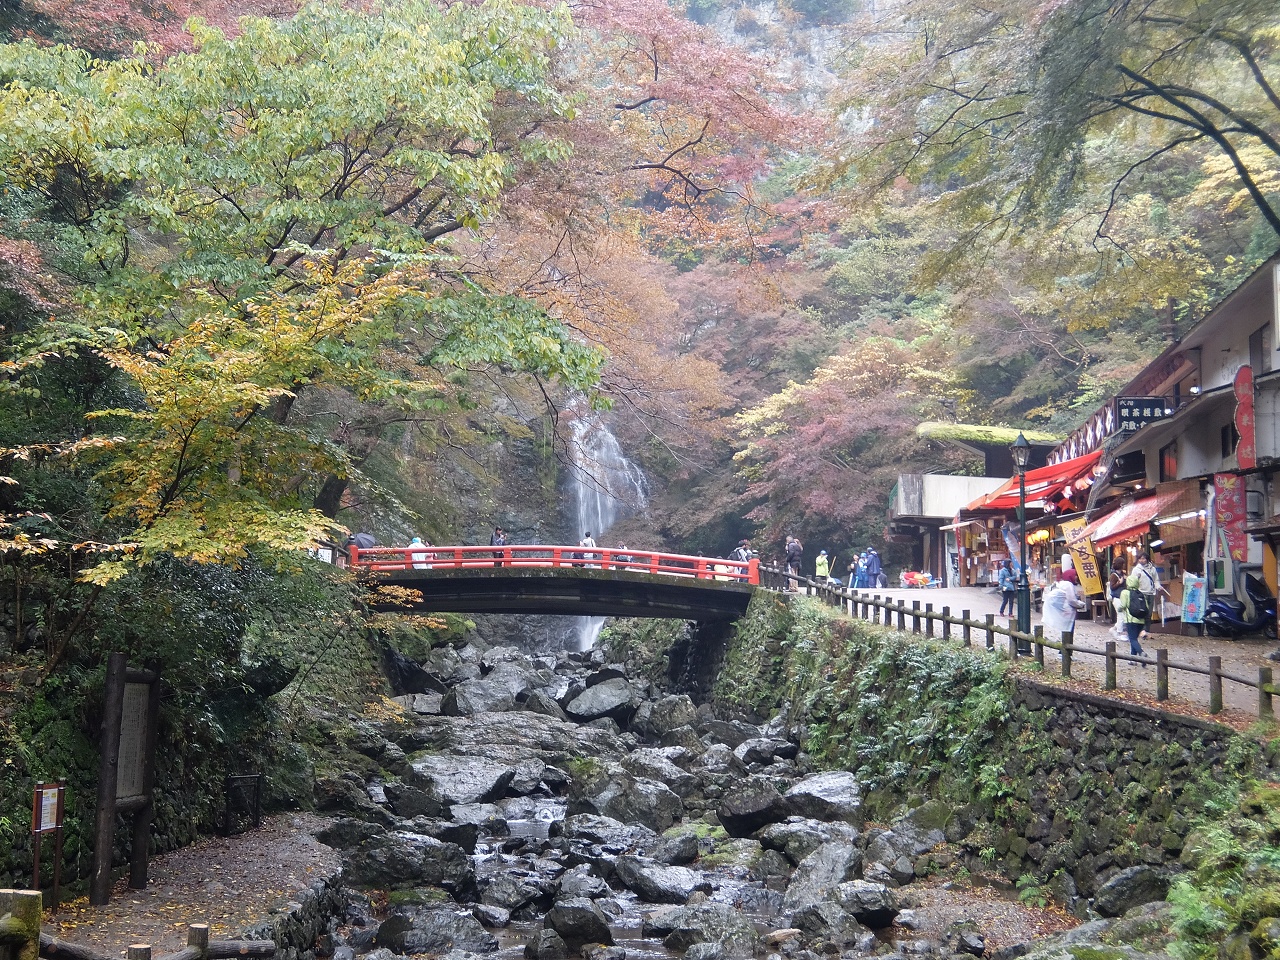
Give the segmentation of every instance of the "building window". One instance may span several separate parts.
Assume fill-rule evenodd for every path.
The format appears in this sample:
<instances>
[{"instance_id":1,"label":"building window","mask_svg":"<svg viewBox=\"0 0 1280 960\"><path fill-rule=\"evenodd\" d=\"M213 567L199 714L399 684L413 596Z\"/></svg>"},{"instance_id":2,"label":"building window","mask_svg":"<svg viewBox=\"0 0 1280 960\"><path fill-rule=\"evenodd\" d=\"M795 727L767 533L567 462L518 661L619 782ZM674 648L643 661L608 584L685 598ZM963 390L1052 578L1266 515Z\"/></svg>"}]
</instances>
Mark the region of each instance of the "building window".
<instances>
[{"instance_id":1,"label":"building window","mask_svg":"<svg viewBox=\"0 0 1280 960\"><path fill-rule=\"evenodd\" d=\"M1239 442L1240 436L1233 420L1221 428L1221 444L1222 458L1225 460L1229 458L1234 454L1236 446Z\"/></svg>"},{"instance_id":2,"label":"building window","mask_svg":"<svg viewBox=\"0 0 1280 960\"><path fill-rule=\"evenodd\" d=\"M1173 441L1159 450L1159 478L1161 482L1178 480L1177 450L1177 442Z\"/></svg>"},{"instance_id":3,"label":"building window","mask_svg":"<svg viewBox=\"0 0 1280 960\"><path fill-rule=\"evenodd\" d=\"M1269 372L1272 368L1271 333L1271 324L1267 323L1257 330L1250 336L1249 343L1250 364L1255 374L1259 375Z\"/></svg>"}]
</instances>

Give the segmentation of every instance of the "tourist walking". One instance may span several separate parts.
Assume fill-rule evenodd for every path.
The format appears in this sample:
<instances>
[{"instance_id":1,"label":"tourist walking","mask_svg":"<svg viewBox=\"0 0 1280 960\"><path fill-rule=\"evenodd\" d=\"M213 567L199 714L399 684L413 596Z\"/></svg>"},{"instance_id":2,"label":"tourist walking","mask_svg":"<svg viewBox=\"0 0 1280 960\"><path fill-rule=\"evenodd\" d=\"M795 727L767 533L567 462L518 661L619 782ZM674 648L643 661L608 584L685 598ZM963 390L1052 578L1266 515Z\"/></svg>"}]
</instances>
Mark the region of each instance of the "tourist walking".
<instances>
[{"instance_id":1,"label":"tourist walking","mask_svg":"<svg viewBox=\"0 0 1280 960\"><path fill-rule=\"evenodd\" d=\"M1136 656L1143 654L1141 640L1148 636L1145 629L1149 616L1149 607L1146 602L1145 596L1140 589L1141 578L1137 569L1129 574L1120 598L1119 614L1123 621L1127 637L1130 643L1130 654ZM1144 661L1143 666L1148 666Z\"/></svg>"},{"instance_id":2,"label":"tourist walking","mask_svg":"<svg viewBox=\"0 0 1280 960\"><path fill-rule=\"evenodd\" d=\"M504 530L499 526L495 526L490 542L491 546L505 547L507 544L507 540ZM504 554L504 550L496 550L492 553L495 560L494 567L501 567Z\"/></svg>"},{"instance_id":3,"label":"tourist walking","mask_svg":"<svg viewBox=\"0 0 1280 960\"><path fill-rule=\"evenodd\" d=\"M1158 571L1148 552L1143 551L1139 556L1133 571L1130 575L1129 580L1137 576L1137 588L1145 596L1147 609L1146 622L1148 626L1154 618L1157 610L1157 602L1164 603L1159 597L1168 592L1160 582Z\"/></svg>"},{"instance_id":4,"label":"tourist walking","mask_svg":"<svg viewBox=\"0 0 1280 960\"><path fill-rule=\"evenodd\" d=\"M1003 616L1007 613L1010 617L1016 614L1016 581L1011 560L1006 559L1000 562L997 577L997 582L1002 598L999 615Z\"/></svg>"},{"instance_id":5,"label":"tourist walking","mask_svg":"<svg viewBox=\"0 0 1280 960\"><path fill-rule=\"evenodd\" d=\"M411 553L410 557L413 569L426 569L430 568L430 554L424 550L411 550L415 547L425 547L431 544L425 543L422 538L415 536L410 542Z\"/></svg>"},{"instance_id":6,"label":"tourist walking","mask_svg":"<svg viewBox=\"0 0 1280 960\"><path fill-rule=\"evenodd\" d=\"M1064 634L1074 634L1077 613L1085 610L1086 602L1078 591L1078 575L1073 568L1063 571L1059 580L1044 593L1042 623L1045 637L1056 641L1062 639Z\"/></svg>"}]
</instances>

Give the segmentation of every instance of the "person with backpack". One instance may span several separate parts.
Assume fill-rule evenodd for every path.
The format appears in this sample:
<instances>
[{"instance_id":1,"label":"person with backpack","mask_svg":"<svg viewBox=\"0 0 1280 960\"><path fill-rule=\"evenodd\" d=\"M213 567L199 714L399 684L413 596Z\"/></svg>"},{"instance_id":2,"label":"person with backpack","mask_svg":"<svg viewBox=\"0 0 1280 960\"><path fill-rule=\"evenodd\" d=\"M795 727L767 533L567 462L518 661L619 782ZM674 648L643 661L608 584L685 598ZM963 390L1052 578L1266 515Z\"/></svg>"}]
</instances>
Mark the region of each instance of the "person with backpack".
<instances>
[{"instance_id":1,"label":"person with backpack","mask_svg":"<svg viewBox=\"0 0 1280 960\"><path fill-rule=\"evenodd\" d=\"M1136 656L1144 653L1140 640L1148 635L1145 629L1150 615L1150 609L1145 595L1140 588L1141 580L1137 566L1126 579L1126 585L1120 596L1119 610L1130 644L1130 654ZM1148 666L1144 661L1143 666Z\"/></svg>"},{"instance_id":2,"label":"person with backpack","mask_svg":"<svg viewBox=\"0 0 1280 960\"><path fill-rule=\"evenodd\" d=\"M1147 611L1146 616L1146 625L1149 626L1157 609L1157 602L1163 602L1159 597L1167 592L1159 579L1158 570L1152 561L1149 552L1143 551L1139 556L1130 578L1136 575L1138 579L1138 588L1145 598Z\"/></svg>"},{"instance_id":3,"label":"person with backpack","mask_svg":"<svg viewBox=\"0 0 1280 960\"><path fill-rule=\"evenodd\" d=\"M997 584L1002 598L999 615L1004 617L1007 608L1008 614L1013 617L1016 613L1016 580L1011 559L1006 559L1000 562L997 577Z\"/></svg>"},{"instance_id":4,"label":"person with backpack","mask_svg":"<svg viewBox=\"0 0 1280 960\"><path fill-rule=\"evenodd\" d=\"M745 563L750 561L753 556L749 540L743 538L734 550L730 554L729 559Z\"/></svg>"},{"instance_id":5,"label":"person with backpack","mask_svg":"<svg viewBox=\"0 0 1280 960\"><path fill-rule=\"evenodd\" d=\"M803 547L800 541L793 536L786 537L785 558L788 580L786 588L787 592L798 592L798 579L801 574Z\"/></svg>"},{"instance_id":6,"label":"person with backpack","mask_svg":"<svg viewBox=\"0 0 1280 960\"><path fill-rule=\"evenodd\" d=\"M586 531L583 537L580 541L579 546L587 549L580 554L575 554L575 557L580 557L584 560L588 561L596 558L594 554L589 551L597 548L597 544L592 536L590 531ZM589 563L585 566L594 566Z\"/></svg>"}]
</instances>

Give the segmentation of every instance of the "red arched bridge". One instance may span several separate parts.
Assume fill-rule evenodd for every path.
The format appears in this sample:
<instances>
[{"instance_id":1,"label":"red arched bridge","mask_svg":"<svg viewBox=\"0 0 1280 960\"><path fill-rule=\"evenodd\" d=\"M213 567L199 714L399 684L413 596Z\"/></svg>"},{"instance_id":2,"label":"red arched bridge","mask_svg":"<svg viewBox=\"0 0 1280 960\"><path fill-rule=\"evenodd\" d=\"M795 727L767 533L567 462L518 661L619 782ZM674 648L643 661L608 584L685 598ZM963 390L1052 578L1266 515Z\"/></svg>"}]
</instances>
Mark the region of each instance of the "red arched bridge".
<instances>
[{"instance_id":1,"label":"red arched bridge","mask_svg":"<svg viewBox=\"0 0 1280 960\"><path fill-rule=\"evenodd\" d=\"M735 619L744 613L759 579L759 563L626 549L536 545L472 546L413 545L408 547L350 548L350 564L374 580L374 608L387 611L409 609L434 612L625 616L703 620Z\"/></svg>"}]
</instances>

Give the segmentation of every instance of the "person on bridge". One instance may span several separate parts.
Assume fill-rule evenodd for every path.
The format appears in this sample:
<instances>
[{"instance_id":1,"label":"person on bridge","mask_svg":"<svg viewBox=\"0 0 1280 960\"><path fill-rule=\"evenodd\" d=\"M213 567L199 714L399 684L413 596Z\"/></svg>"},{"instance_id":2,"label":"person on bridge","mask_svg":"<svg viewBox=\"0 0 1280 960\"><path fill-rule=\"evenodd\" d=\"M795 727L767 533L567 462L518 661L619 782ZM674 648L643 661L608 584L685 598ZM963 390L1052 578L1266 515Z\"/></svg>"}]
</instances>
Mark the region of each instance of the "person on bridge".
<instances>
[{"instance_id":1,"label":"person on bridge","mask_svg":"<svg viewBox=\"0 0 1280 960\"><path fill-rule=\"evenodd\" d=\"M505 547L507 544L507 538L501 526L495 526L490 542L490 546ZM492 553L495 559L494 567L500 567L503 565L502 560L504 554L504 550L496 550Z\"/></svg>"},{"instance_id":2,"label":"person on bridge","mask_svg":"<svg viewBox=\"0 0 1280 960\"><path fill-rule=\"evenodd\" d=\"M754 555L751 549L750 542L746 539L741 539L735 550L731 552L729 559L744 563L750 561Z\"/></svg>"},{"instance_id":3,"label":"person on bridge","mask_svg":"<svg viewBox=\"0 0 1280 960\"><path fill-rule=\"evenodd\" d=\"M425 547L431 544L425 543L422 538L415 536L410 542L411 553L410 557L413 569L429 569L431 564L428 562L431 558L430 554L424 550L414 550L415 547Z\"/></svg>"},{"instance_id":4,"label":"person on bridge","mask_svg":"<svg viewBox=\"0 0 1280 960\"><path fill-rule=\"evenodd\" d=\"M801 575L801 570L803 551L803 547L800 541L791 535L786 538L785 557L788 577L787 590L791 592L798 592L798 579Z\"/></svg>"},{"instance_id":5,"label":"person on bridge","mask_svg":"<svg viewBox=\"0 0 1280 960\"><path fill-rule=\"evenodd\" d=\"M588 551L597 548L597 543L593 538L590 531L586 531L578 546L585 548L582 554L584 560L588 560L596 559L595 555ZM590 563L586 566L592 566Z\"/></svg>"},{"instance_id":6,"label":"person on bridge","mask_svg":"<svg viewBox=\"0 0 1280 960\"><path fill-rule=\"evenodd\" d=\"M821 550L815 562L815 569L816 577L819 583L825 584L830 575L830 560L829 562L827 551Z\"/></svg>"}]
</instances>

